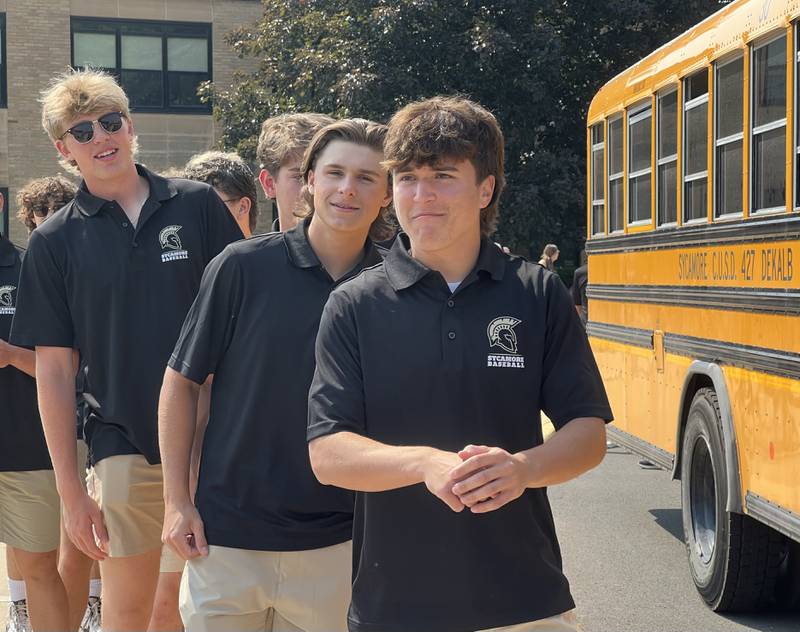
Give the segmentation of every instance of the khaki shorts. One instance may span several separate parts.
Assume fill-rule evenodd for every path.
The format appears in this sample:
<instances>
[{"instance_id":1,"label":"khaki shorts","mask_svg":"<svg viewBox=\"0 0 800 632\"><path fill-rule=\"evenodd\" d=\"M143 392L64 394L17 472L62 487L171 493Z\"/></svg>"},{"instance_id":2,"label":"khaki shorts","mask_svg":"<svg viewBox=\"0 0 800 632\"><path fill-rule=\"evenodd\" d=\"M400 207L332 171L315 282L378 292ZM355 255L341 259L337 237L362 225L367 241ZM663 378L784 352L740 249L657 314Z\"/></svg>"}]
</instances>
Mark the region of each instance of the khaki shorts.
<instances>
[{"instance_id":1,"label":"khaki shorts","mask_svg":"<svg viewBox=\"0 0 800 632\"><path fill-rule=\"evenodd\" d=\"M583 628L578 624L577 616L574 609L558 615L544 619L519 624L480 631L481 632L580 632Z\"/></svg>"},{"instance_id":2,"label":"khaki shorts","mask_svg":"<svg viewBox=\"0 0 800 632\"><path fill-rule=\"evenodd\" d=\"M266 631L271 632L347 632L347 615L351 594L352 543L348 541L334 546L304 551L270 552L211 546L207 557L194 558L188 562L182 578L180 592L180 610L185 627L192 632Z\"/></svg>"},{"instance_id":3,"label":"khaki shorts","mask_svg":"<svg viewBox=\"0 0 800 632\"><path fill-rule=\"evenodd\" d=\"M165 572L181 572L185 563L166 546L162 547L161 536L164 514L162 465L150 465L142 455L117 455L100 460L88 473L87 486L89 494L100 506L109 538L109 557L128 557L143 554L157 548L162 549L160 571Z\"/></svg>"},{"instance_id":4,"label":"khaki shorts","mask_svg":"<svg viewBox=\"0 0 800 632\"><path fill-rule=\"evenodd\" d=\"M85 489L87 488L88 471L87 467L88 451L88 446L83 439L77 439L77 467L78 475Z\"/></svg>"},{"instance_id":5,"label":"khaki shorts","mask_svg":"<svg viewBox=\"0 0 800 632\"><path fill-rule=\"evenodd\" d=\"M53 470L36 470L19 472L0 472L0 542L27 552L38 553L48 552L58 548L60 536L60 505Z\"/></svg>"}]
</instances>

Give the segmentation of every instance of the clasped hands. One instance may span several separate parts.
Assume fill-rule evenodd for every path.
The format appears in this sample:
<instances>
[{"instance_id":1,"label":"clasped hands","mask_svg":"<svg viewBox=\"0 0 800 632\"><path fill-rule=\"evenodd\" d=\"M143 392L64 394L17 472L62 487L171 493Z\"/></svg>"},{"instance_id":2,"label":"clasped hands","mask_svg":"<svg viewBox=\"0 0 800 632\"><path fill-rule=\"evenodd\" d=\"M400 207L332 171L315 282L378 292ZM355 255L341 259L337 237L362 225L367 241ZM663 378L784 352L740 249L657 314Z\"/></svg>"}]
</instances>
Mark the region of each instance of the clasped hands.
<instances>
[{"instance_id":1,"label":"clasped hands","mask_svg":"<svg viewBox=\"0 0 800 632\"><path fill-rule=\"evenodd\" d=\"M467 508L473 513L485 513L496 510L519 497L528 486L529 475L527 462L520 455L512 454L498 447L468 445L457 453L438 451L432 457L426 470L424 481L428 489L454 511L459 512Z\"/></svg>"}]
</instances>

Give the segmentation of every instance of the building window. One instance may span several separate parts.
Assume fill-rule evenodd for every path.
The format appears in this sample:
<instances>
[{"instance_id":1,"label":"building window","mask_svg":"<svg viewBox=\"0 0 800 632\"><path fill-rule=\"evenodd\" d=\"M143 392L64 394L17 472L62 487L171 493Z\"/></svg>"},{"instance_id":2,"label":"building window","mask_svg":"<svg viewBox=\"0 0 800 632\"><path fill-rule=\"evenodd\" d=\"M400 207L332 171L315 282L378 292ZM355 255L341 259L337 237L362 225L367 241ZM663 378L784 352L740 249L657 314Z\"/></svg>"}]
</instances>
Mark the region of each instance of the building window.
<instances>
[{"instance_id":1,"label":"building window","mask_svg":"<svg viewBox=\"0 0 800 632\"><path fill-rule=\"evenodd\" d=\"M623 221L624 199L623 177L624 173L623 150L623 121L621 116L609 120L608 125L608 216L609 223L608 233L622 231L624 227Z\"/></svg>"},{"instance_id":2,"label":"building window","mask_svg":"<svg viewBox=\"0 0 800 632\"><path fill-rule=\"evenodd\" d=\"M210 112L210 104L202 104L196 92L200 83L211 79L211 28L210 24L104 20L85 18L72 18L72 67L89 66L104 69L115 75L128 95L132 109L140 111Z\"/></svg>"},{"instance_id":3,"label":"building window","mask_svg":"<svg viewBox=\"0 0 800 632\"><path fill-rule=\"evenodd\" d=\"M743 149L743 57L716 65L715 101L715 217L730 215L740 215L742 211L742 171Z\"/></svg>"},{"instance_id":4,"label":"building window","mask_svg":"<svg viewBox=\"0 0 800 632\"><path fill-rule=\"evenodd\" d=\"M605 149L603 123L591 126L591 177L592 187L591 198L592 202L591 227L591 235L605 233L604 210L604 173Z\"/></svg>"},{"instance_id":5,"label":"building window","mask_svg":"<svg viewBox=\"0 0 800 632\"><path fill-rule=\"evenodd\" d=\"M678 155L677 130L678 102L677 89L673 88L658 95L657 106L657 176L656 180L657 194L657 210L658 226L673 225L677 222L677 161Z\"/></svg>"},{"instance_id":6,"label":"building window","mask_svg":"<svg viewBox=\"0 0 800 632\"><path fill-rule=\"evenodd\" d=\"M6 13L0 13L0 108L4 108L7 107L7 70L6 37Z\"/></svg>"},{"instance_id":7,"label":"building window","mask_svg":"<svg viewBox=\"0 0 800 632\"><path fill-rule=\"evenodd\" d=\"M753 212L784 210L786 202L785 190L786 134L786 37L782 36L770 42L752 49L752 126L751 191Z\"/></svg>"},{"instance_id":8,"label":"building window","mask_svg":"<svg viewBox=\"0 0 800 632\"><path fill-rule=\"evenodd\" d=\"M4 202L0 211L0 232L4 237L9 238L9 227L10 207L10 203L8 189L7 187L0 187L0 194L2 194Z\"/></svg>"},{"instance_id":9,"label":"building window","mask_svg":"<svg viewBox=\"0 0 800 632\"><path fill-rule=\"evenodd\" d=\"M683 155L684 159L683 194L683 222L689 222L707 219L708 205L708 71L703 70L684 80L684 140Z\"/></svg>"},{"instance_id":10,"label":"building window","mask_svg":"<svg viewBox=\"0 0 800 632\"><path fill-rule=\"evenodd\" d=\"M630 109L628 116L628 179L629 194L628 201L628 223L632 224L649 222L651 218L652 161L652 108L649 102L645 105Z\"/></svg>"}]
</instances>

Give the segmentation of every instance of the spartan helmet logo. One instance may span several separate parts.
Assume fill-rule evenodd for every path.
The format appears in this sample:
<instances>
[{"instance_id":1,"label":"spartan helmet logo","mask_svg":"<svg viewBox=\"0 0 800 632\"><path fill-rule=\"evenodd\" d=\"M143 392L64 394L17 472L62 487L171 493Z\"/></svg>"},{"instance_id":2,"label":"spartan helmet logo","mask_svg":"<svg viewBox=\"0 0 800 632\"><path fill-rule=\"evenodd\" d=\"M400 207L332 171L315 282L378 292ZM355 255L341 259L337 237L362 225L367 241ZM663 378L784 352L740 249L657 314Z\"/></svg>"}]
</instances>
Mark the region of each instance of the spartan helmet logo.
<instances>
[{"instance_id":1,"label":"spartan helmet logo","mask_svg":"<svg viewBox=\"0 0 800 632\"><path fill-rule=\"evenodd\" d=\"M487 329L487 335L489 339L491 347L497 346L512 354L517 354L518 350L517 338L513 328L521 322L518 318L505 316L507 317L499 317L491 321Z\"/></svg>"},{"instance_id":2,"label":"spartan helmet logo","mask_svg":"<svg viewBox=\"0 0 800 632\"><path fill-rule=\"evenodd\" d=\"M179 225L171 225L162 229L159 235L159 239L162 249L175 250L181 250L182 246L181 241L178 235L178 231L183 227Z\"/></svg>"},{"instance_id":3,"label":"spartan helmet logo","mask_svg":"<svg viewBox=\"0 0 800 632\"><path fill-rule=\"evenodd\" d=\"M13 307L12 292L17 288L14 286L6 285L4 286L0 286L0 306L5 307Z\"/></svg>"}]
</instances>

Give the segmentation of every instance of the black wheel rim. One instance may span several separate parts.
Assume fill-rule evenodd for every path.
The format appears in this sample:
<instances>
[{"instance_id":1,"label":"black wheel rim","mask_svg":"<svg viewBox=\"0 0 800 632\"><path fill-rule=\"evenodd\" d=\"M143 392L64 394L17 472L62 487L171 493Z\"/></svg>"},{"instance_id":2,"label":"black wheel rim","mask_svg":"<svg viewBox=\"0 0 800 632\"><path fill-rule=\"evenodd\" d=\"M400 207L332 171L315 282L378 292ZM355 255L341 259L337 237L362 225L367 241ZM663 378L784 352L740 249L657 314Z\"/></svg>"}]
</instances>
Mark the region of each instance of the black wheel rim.
<instances>
[{"instance_id":1,"label":"black wheel rim","mask_svg":"<svg viewBox=\"0 0 800 632\"><path fill-rule=\"evenodd\" d=\"M697 558L704 564L710 564L715 550L717 521L716 510L716 492L713 465L708 444L703 437L698 437L692 451L690 494L691 517L693 536L693 542Z\"/></svg>"}]
</instances>

